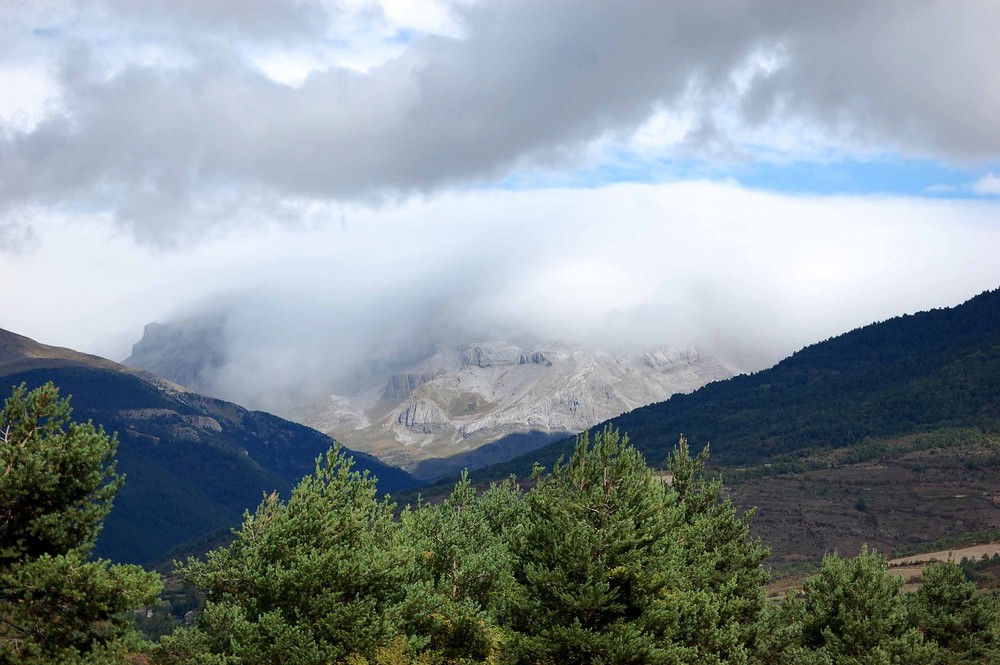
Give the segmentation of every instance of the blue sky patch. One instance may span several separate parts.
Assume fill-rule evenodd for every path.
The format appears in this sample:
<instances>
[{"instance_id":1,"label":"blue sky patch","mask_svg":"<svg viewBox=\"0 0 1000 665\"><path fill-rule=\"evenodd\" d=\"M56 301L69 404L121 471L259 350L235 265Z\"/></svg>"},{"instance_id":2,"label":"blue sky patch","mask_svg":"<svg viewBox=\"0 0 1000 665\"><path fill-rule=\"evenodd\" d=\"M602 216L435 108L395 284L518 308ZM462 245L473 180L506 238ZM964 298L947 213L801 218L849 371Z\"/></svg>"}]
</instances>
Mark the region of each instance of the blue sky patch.
<instances>
[{"instance_id":1,"label":"blue sky patch","mask_svg":"<svg viewBox=\"0 0 1000 665\"><path fill-rule=\"evenodd\" d=\"M590 188L619 183L658 183L688 180L736 181L745 187L785 194L842 195L887 195L941 198L984 198L990 195L976 192L973 187L975 182L989 172L1000 173L1000 164L994 164L987 168L972 170L955 168L931 160L891 158L872 160L791 161L787 162L765 161L726 164L715 161L697 160L644 160L630 159L622 155L619 159L571 172L539 170L518 171L511 174L500 183L501 189L518 190L553 187Z\"/></svg>"}]
</instances>

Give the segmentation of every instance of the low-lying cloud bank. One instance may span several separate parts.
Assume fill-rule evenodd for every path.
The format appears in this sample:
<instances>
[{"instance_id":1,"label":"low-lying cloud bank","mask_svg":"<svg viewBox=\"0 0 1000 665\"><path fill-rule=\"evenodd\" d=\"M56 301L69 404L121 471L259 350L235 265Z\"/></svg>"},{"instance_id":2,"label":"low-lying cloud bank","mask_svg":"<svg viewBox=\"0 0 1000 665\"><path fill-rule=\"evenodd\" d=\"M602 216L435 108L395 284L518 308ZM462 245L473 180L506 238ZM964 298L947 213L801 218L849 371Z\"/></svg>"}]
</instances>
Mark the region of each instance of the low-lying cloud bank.
<instances>
[{"instance_id":1,"label":"low-lying cloud bank","mask_svg":"<svg viewBox=\"0 0 1000 665\"><path fill-rule=\"evenodd\" d=\"M155 250L120 236L108 218L80 216L44 222L36 250L6 256L0 267L3 284L32 284L32 289L8 289L0 298L5 316L1 325L45 341L124 358L148 321L171 322L222 311L226 361L215 377L218 393L251 404L266 404L275 396L349 389L373 370L413 360L435 345L496 339L569 341L618 353L652 347L696 345L748 371L763 368L805 345L875 320L932 307L954 305L983 290L1000 286L999 234L995 203L871 197L791 197L743 189L735 184L700 182L664 185L622 185L591 189L455 193L373 210L363 206L323 206L303 213L314 222L290 229L280 223L170 251ZM52 293L55 309L38 302L39 293Z\"/></svg>"}]
</instances>

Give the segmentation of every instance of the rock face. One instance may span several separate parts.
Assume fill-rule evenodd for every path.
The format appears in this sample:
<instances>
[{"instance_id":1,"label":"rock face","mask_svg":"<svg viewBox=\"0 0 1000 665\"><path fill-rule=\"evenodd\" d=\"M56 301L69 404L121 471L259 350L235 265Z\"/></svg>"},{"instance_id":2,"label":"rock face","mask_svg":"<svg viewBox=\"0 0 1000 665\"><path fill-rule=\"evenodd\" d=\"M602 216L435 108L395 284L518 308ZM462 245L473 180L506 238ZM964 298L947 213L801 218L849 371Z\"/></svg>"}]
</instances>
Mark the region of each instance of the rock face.
<instances>
[{"instance_id":1,"label":"rock face","mask_svg":"<svg viewBox=\"0 0 1000 665\"><path fill-rule=\"evenodd\" d=\"M145 326L143 337L133 345L131 355L122 364L143 369L195 391L210 392L210 375L225 363L224 326L225 320L220 316L195 319L182 325L164 325L154 322Z\"/></svg>"},{"instance_id":2,"label":"rock face","mask_svg":"<svg viewBox=\"0 0 1000 665\"><path fill-rule=\"evenodd\" d=\"M343 411L343 402L335 400L336 408L326 412L319 404L297 415L305 423L326 432L349 445L411 470L424 479L433 479L451 470L446 463L436 468L432 461L459 455L470 469L479 465L474 450L515 435L547 435L522 440L548 442L553 435L579 432L616 415L734 375L733 369L695 349L654 351L635 357L619 357L556 343L526 349L506 342L487 342L440 349L410 369L392 376L377 400L357 399L371 420L367 425L328 427ZM503 447L512 456L531 449ZM497 446L491 447L491 461L496 455Z\"/></svg>"},{"instance_id":3,"label":"rock face","mask_svg":"<svg viewBox=\"0 0 1000 665\"><path fill-rule=\"evenodd\" d=\"M416 373L405 372L393 374L387 383L382 395L387 399L404 399L414 390L421 385L434 379L436 375L429 373Z\"/></svg>"}]
</instances>

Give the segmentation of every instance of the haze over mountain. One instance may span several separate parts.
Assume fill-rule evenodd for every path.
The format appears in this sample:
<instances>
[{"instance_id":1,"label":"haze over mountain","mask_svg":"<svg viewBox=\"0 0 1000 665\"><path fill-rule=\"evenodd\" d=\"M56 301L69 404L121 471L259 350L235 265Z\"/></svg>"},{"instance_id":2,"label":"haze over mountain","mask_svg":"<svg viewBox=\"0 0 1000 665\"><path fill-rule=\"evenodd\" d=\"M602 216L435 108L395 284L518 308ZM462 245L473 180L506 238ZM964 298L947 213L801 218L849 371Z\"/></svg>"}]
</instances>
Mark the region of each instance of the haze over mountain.
<instances>
[{"instance_id":1,"label":"haze over mountain","mask_svg":"<svg viewBox=\"0 0 1000 665\"><path fill-rule=\"evenodd\" d=\"M1000 289L981 294L955 307L926 311L873 323L804 348L766 370L715 382L690 393L631 411L597 426L619 428L655 467L662 464L683 433L696 450L710 443L710 467L725 474L727 494L742 509L758 508L752 529L772 548L772 561L790 563L816 559L834 550L853 554L865 543L888 552L933 541L968 537L995 540L1000 524L1000 501L995 490L1000 482ZM564 439L507 462L471 472L475 483L531 474L535 462L551 469L557 458L572 453L574 439ZM421 489L423 497L450 492L454 477Z\"/></svg>"},{"instance_id":2,"label":"haze over mountain","mask_svg":"<svg viewBox=\"0 0 1000 665\"><path fill-rule=\"evenodd\" d=\"M235 404L197 394L154 375L101 358L62 348L48 346L8 331L0 330L0 380L7 389L23 382L31 389L52 380L64 395L71 395L75 420L90 420L118 436L118 471L126 475L126 483L118 495L97 544L97 554L121 561L146 563L165 556L170 549L204 534L236 524L245 510L256 506L266 492L285 492L315 468L315 460L329 449L334 441L310 428L258 411L250 411ZM384 492L412 487L417 483L407 474L360 453L354 453L357 468L375 473Z\"/></svg>"},{"instance_id":3,"label":"haze over mountain","mask_svg":"<svg viewBox=\"0 0 1000 665\"><path fill-rule=\"evenodd\" d=\"M734 375L731 367L695 349L654 351L624 357L559 343L520 346L509 342L497 341L439 347L418 362L369 368L368 376L356 374L356 383L339 393L310 398L300 390L299 403L290 402L287 393L270 396L270 405L294 419L333 436L353 448L372 453L384 461L407 469L422 478L432 479L462 470L502 461L626 411ZM126 364L146 369L186 385L210 392L221 385L215 380L227 363L221 318L207 318L174 325L149 324Z\"/></svg>"}]
</instances>

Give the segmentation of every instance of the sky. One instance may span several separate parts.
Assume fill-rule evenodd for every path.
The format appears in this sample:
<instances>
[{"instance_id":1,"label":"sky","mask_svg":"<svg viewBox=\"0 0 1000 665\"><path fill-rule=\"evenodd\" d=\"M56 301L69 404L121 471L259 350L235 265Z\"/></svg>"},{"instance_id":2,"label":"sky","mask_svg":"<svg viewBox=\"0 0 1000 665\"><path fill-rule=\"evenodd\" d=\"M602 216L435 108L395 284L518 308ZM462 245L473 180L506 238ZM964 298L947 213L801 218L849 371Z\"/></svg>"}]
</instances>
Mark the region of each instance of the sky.
<instances>
[{"instance_id":1,"label":"sky","mask_svg":"<svg viewBox=\"0 0 1000 665\"><path fill-rule=\"evenodd\" d=\"M807 344L902 313L953 305L1000 284L1000 51L1000 3L737 0L665 3L541 0L87 0L0 1L0 326L39 340L123 360L148 322L185 322L224 312L228 362L218 382L224 395L253 403L298 385L331 390L373 363L403 362L436 345L498 339L567 341L621 353L647 348L697 346L748 372L765 367Z\"/></svg>"}]
</instances>

